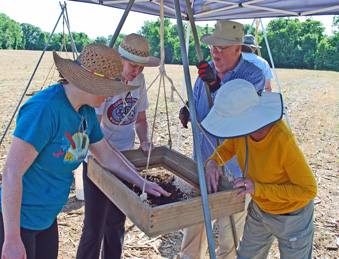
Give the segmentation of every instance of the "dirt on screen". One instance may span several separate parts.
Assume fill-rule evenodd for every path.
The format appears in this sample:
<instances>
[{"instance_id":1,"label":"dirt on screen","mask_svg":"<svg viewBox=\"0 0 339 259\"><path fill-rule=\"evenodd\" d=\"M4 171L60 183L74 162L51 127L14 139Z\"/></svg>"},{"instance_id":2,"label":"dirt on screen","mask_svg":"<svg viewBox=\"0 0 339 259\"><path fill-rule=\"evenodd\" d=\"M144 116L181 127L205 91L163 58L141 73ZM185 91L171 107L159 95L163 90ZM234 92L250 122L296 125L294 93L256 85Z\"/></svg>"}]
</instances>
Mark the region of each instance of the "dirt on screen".
<instances>
[{"instance_id":1,"label":"dirt on screen","mask_svg":"<svg viewBox=\"0 0 339 259\"><path fill-rule=\"evenodd\" d=\"M292 131L312 170L317 180L318 186L318 194L315 201L314 224L315 228L313 258L339 258L338 242L339 230L339 209L338 205L339 189L339 95L338 72L303 70L277 69L277 74ZM0 50L0 137L2 137L40 57L41 51L22 51ZM191 158L193 142L191 124L188 129L179 128L178 113L182 104L180 99L175 92L171 94L171 84L165 80L168 111L168 122L166 113L163 89L161 89L158 111L155 122L153 121L158 91L158 81L149 89L148 96L150 106L147 113L150 130L155 126L153 141L155 145L167 145L170 140L174 149L179 148L179 152ZM180 250L183 234L182 230L154 237L148 237L135 226L128 218L126 224L126 232L122 258L176 258ZM83 226L84 212L84 201L77 200L73 185L68 202L58 216L59 234L59 258L66 259L75 257ZM27 92L36 91L56 82L58 74L54 71L51 52L46 52ZM166 73L173 81L174 86L181 92L183 77L183 68L177 65L165 65ZM15 124L15 119L5 137L0 147L0 171L2 171L10 145ZM151 84L159 73L159 68L146 67L144 71L147 87ZM268 258L279 258L279 251L275 241ZM218 226L217 221L213 229L215 247L218 248ZM196 67L190 67L191 80L194 84L197 74ZM273 78L272 83L273 91L279 92L277 80ZM54 79L46 78L48 74L54 74ZM178 135L179 131L181 136L178 145ZM27 100L30 96L25 96L23 102ZM207 250L206 258L210 258ZM48 73L52 69L53 73Z\"/></svg>"},{"instance_id":2,"label":"dirt on screen","mask_svg":"<svg viewBox=\"0 0 339 259\"><path fill-rule=\"evenodd\" d=\"M158 197L153 195L147 195L147 197L145 201L150 207L154 207L180 201L185 199L187 197L185 193L173 183L175 179L174 180L174 175L170 173L160 173L162 174L157 174L147 175L146 179L149 181L155 182L156 183L165 190L170 193L171 193L171 195L167 197L162 195ZM137 186L133 184L127 183L125 183L129 188L139 196L142 195L142 190Z\"/></svg>"}]
</instances>

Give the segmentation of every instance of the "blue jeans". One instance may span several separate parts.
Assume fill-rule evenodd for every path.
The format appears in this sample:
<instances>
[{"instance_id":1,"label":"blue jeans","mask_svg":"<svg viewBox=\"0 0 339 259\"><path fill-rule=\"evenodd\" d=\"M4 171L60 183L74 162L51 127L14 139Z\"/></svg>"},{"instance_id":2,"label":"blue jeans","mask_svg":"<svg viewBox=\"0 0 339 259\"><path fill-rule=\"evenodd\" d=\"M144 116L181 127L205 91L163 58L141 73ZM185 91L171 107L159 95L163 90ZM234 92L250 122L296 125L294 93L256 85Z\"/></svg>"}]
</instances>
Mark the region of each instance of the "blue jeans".
<instances>
[{"instance_id":1,"label":"blue jeans","mask_svg":"<svg viewBox=\"0 0 339 259\"><path fill-rule=\"evenodd\" d=\"M83 177L84 191L85 211L84 226L77 253L77 259L86 259L90 258L93 259L99 258L100 250L102 241L103 241L102 254L101 258L106 259L120 259L121 257L123 243L125 230L125 223L126 217L87 176L87 163L83 162Z\"/></svg>"},{"instance_id":2,"label":"blue jeans","mask_svg":"<svg viewBox=\"0 0 339 259\"><path fill-rule=\"evenodd\" d=\"M58 230L57 219L55 219L51 226L44 230L32 230L20 227L20 235L26 251L27 259L57 259L58 253ZM2 213L0 213L0 258L1 256L2 248L4 241L4 229Z\"/></svg>"}]
</instances>

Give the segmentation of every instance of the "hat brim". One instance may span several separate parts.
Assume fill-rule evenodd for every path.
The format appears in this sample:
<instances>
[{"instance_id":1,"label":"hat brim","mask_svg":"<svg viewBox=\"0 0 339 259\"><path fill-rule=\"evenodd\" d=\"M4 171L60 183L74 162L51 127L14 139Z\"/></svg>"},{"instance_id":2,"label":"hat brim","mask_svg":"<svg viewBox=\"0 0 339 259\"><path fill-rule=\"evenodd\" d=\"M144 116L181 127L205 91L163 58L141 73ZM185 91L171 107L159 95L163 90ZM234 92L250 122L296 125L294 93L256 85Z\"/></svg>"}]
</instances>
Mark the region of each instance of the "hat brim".
<instances>
[{"instance_id":1,"label":"hat brim","mask_svg":"<svg viewBox=\"0 0 339 259\"><path fill-rule=\"evenodd\" d=\"M200 39L201 42L208 45L221 46L229 46L238 45L242 45L242 51L243 49L247 52L252 52L252 50L245 44L239 41L235 41L227 40L216 37L211 34L205 34L207 35L203 35Z\"/></svg>"},{"instance_id":2,"label":"hat brim","mask_svg":"<svg viewBox=\"0 0 339 259\"><path fill-rule=\"evenodd\" d=\"M242 47L241 51L244 52L248 53L252 53L252 48L250 46L243 44Z\"/></svg>"},{"instance_id":3,"label":"hat brim","mask_svg":"<svg viewBox=\"0 0 339 259\"><path fill-rule=\"evenodd\" d=\"M201 125L207 132L216 137L221 138L234 138L249 135L257 131L282 119L283 114L282 99L281 94L279 93L264 92L260 98L260 104L256 108L245 114L241 116L235 117L228 117L226 118L220 114L215 110L213 106L206 118L202 121Z\"/></svg>"},{"instance_id":4,"label":"hat brim","mask_svg":"<svg viewBox=\"0 0 339 259\"><path fill-rule=\"evenodd\" d=\"M55 64L58 70L67 81L78 88L87 92L94 95L103 96L110 96L123 94L131 91L135 90L141 86L133 86L125 84L120 81L115 80L102 77L93 74L80 66L75 62L73 60L61 58L54 50L53 52L53 56Z\"/></svg>"},{"instance_id":5,"label":"hat brim","mask_svg":"<svg viewBox=\"0 0 339 259\"><path fill-rule=\"evenodd\" d=\"M211 34L204 34L200 39L201 42L208 45L221 46L227 46L238 45L242 45L244 44L240 41L236 41L228 40L216 37Z\"/></svg>"},{"instance_id":6,"label":"hat brim","mask_svg":"<svg viewBox=\"0 0 339 259\"><path fill-rule=\"evenodd\" d=\"M136 62L121 55L120 56L121 58L130 62L137 65L147 67L156 67L160 65L160 61L162 61L158 58L153 56L149 56L149 59L147 63L142 63ZM116 46L114 47L113 48L113 49L119 52L118 50L119 48L120 47Z\"/></svg>"},{"instance_id":7,"label":"hat brim","mask_svg":"<svg viewBox=\"0 0 339 259\"><path fill-rule=\"evenodd\" d=\"M253 44L249 44L243 43L243 46L247 46L253 48L261 48L263 47Z\"/></svg>"}]
</instances>

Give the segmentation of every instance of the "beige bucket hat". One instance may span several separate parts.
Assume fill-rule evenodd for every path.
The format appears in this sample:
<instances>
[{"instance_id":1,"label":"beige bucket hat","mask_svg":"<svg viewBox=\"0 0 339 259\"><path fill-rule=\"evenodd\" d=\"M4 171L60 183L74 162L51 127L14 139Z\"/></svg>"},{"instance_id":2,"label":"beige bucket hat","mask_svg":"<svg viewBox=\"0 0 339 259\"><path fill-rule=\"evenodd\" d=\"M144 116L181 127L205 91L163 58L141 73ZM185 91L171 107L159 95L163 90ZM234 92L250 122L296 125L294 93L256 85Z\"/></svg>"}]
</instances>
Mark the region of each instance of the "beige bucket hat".
<instances>
[{"instance_id":1,"label":"beige bucket hat","mask_svg":"<svg viewBox=\"0 0 339 259\"><path fill-rule=\"evenodd\" d=\"M201 42L208 45L220 46L243 45L244 30L244 26L240 23L231 21L224 20L220 20L216 23L214 32L211 34L207 34L203 35L200 39Z\"/></svg>"},{"instance_id":2,"label":"beige bucket hat","mask_svg":"<svg viewBox=\"0 0 339 259\"><path fill-rule=\"evenodd\" d=\"M150 48L148 40L144 36L137 34L133 33L125 36L122 40L119 46L114 48L119 52L122 59L124 59L141 66L152 67L159 66L160 62L160 59L156 57L150 56Z\"/></svg>"},{"instance_id":3,"label":"beige bucket hat","mask_svg":"<svg viewBox=\"0 0 339 259\"><path fill-rule=\"evenodd\" d=\"M122 83L122 62L119 53L111 48L103 44L89 44L84 47L76 60L65 59L60 57L54 50L53 52L53 56L56 67L63 77L70 83L82 90L94 95L103 96L109 96L123 94L135 90L141 86L133 86Z\"/></svg>"}]
</instances>

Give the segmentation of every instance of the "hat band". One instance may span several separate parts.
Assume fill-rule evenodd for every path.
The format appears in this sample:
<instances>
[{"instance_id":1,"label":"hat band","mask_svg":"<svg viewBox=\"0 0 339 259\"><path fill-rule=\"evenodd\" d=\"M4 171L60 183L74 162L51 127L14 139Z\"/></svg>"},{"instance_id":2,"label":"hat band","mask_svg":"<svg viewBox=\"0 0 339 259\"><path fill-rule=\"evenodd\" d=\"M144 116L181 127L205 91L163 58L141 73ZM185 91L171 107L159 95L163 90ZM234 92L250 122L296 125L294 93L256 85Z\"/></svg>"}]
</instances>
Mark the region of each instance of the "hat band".
<instances>
[{"instance_id":1,"label":"hat band","mask_svg":"<svg viewBox=\"0 0 339 259\"><path fill-rule=\"evenodd\" d=\"M149 57L142 57L132 54L129 52L125 50L120 46L119 46L118 50L120 55L124 57L133 62L144 64L147 64L149 60Z\"/></svg>"},{"instance_id":2,"label":"hat band","mask_svg":"<svg viewBox=\"0 0 339 259\"><path fill-rule=\"evenodd\" d=\"M120 78L114 78L100 74L101 73L97 73L89 69L80 63L79 61L75 60L73 61L83 68L89 72L100 77L117 81L122 81L122 79Z\"/></svg>"}]
</instances>

